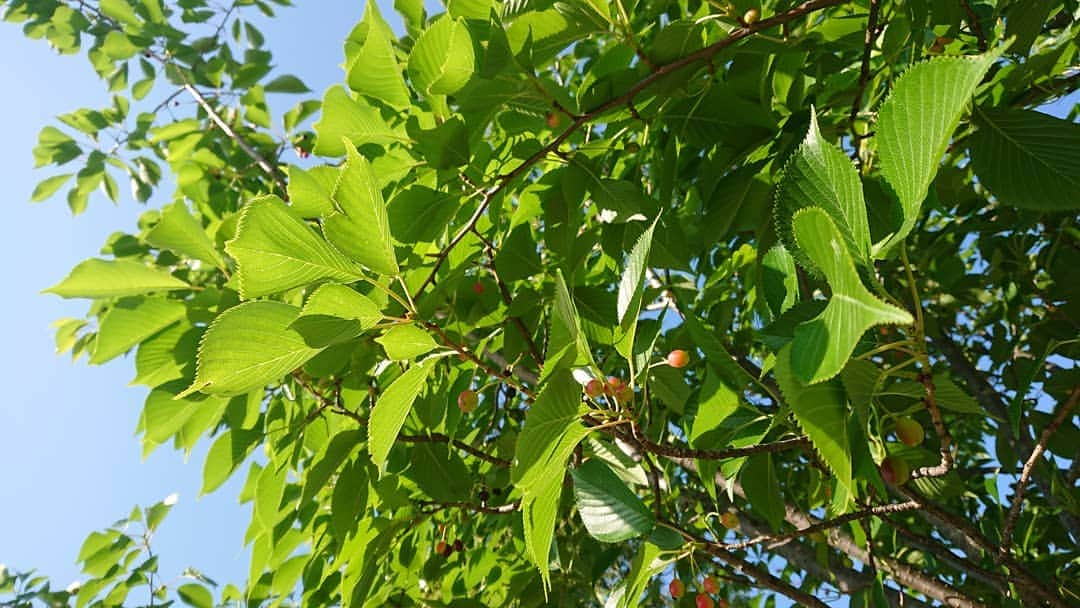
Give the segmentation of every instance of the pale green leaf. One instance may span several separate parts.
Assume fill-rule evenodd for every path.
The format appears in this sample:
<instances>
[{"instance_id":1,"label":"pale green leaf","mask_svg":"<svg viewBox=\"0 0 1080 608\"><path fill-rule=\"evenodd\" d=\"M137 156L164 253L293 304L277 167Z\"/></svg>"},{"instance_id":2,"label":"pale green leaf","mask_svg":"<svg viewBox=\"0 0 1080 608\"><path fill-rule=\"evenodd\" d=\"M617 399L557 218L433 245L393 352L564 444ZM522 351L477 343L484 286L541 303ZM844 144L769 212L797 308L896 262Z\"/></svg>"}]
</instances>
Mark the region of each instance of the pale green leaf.
<instances>
[{"instance_id":1,"label":"pale green leaf","mask_svg":"<svg viewBox=\"0 0 1080 608\"><path fill-rule=\"evenodd\" d=\"M222 313L211 323L200 343L195 380L182 396L198 391L218 395L240 395L278 381L319 353L322 349L309 347L300 334L290 327L301 311L296 307L274 301L260 301L241 304Z\"/></svg>"},{"instance_id":2,"label":"pale green leaf","mask_svg":"<svg viewBox=\"0 0 1080 608\"><path fill-rule=\"evenodd\" d=\"M852 473L851 456L847 430L848 409L843 387L837 379L809 386L800 381L792 368L792 345L788 344L777 353L774 371L777 382L799 425L803 430L816 450L841 484L847 487L851 487Z\"/></svg>"},{"instance_id":3,"label":"pale green leaf","mask_svg":"<svg viewBox=\"0 0 1080 608\"><path fill-rule=\"evenodd\" d=\"M465 24L464 20L451 18L447 16L437 20L425 30L413 48L408 61L408 72L414 88L426 95L447 95L455 93L463 87L471 77L475 68L475 59L472 39Z\"/></svg>"},{"instance_id":4,"label":"pale green leaf","mask_svg":"<svg viewBox=\"0 0 1080 608\"><path fill-rule=\"evenodd\" d=\"M41 202L53 196L74 174L61 174L47 178L36 185L31 195L31 202Z\"/></svg>"},{"instance_id":5,"label":"pale green leaf","mask_svg":"<svg viewBox=\"0 0 1080 608\"><path fill-rule=\"evenodd\" d=\"M140 384L151 387L155 387L170 381L184 378L189 368L193 371L201 329L196 329L188 322L181 322L151 337L140 344L135 357L136 377L131 381L131 385Z\"/></svg>"},{"instance_id":6,"label":"pale green leaf","mask_svg":"<svg viewBox=\"0 0 1080 608\"><path fill-rule=\"evenodd\" d=\"M193 217L183 201L179 201L163 208L158 222L145 236L146 242L159 249L167 249L179 254L209 263L219 268L225 268L225 262L212 240L198 220Z\"/></svg>"},{"instance_id":7,"label":"pale green leaf","mask_svg":"<svg viewBox=\"0 0 1080 608\"><path fill-rule=\"evenodd\" d=\"M173 276L164 269L150 266L131 260L106 260L93 258L84 261L77 265L62 282L43 291L67 298L103 298L139 295L155 292L188 289L189 284Z\"/></svg>"},{"instance_id":8,"label":"pale green leaf","mask_svg":"<svg viewBox=\"0 0 1080 608\"><path fill-rule=\"evenodd\" d=\"M410 96L389 35L389 29L378 9L377 2L368 2L363 20L368 24L366 37L356 57L348 68L348 84L353 91L379 99L396 108L404 108L410 105Z\"/></svg>"},{"instance_id":9,"label":"pale green leaf","mask_svg":"<svg viewBox=\"0 0 1080 608\"><path fill-rule=\"evenodd\" d=\"M387 457L405 420L409 413L415 400L423 389L435 366L433 363L414 365L391 383L379 397L371 413L368 428L368 444L372 461L382 472Z\"/></svg>"},{"instance_id":10,"label":"pale green leaf","mask_svg":"<svg viewBox=\"0 0 1080 608\"><path fill-rule=\"evenodd\" d=\"M214 603L213 597L209 590L201 584L190 583L177 586L176 593L184 604L197 608L214 608Z\"/></svg>"},{"instance_id":11,"label":"pale green leaf","mask_svg":"<svg viewBox=\"0 0 1080 608\"><path fill-rule=\"evenodd\" d=\"M589 431L581 422L580 417L586 410L582 402L581 388L568 370L561 369L552 375L527 413L524 428L518 438L514 462L511 471L511 478L515 485L524 490L546 484L546 480L552 477L561 477L565 472L565 463L571 452Z\"/></svg>"},{"instance_id":12,"label":"pale green leaf","mask_svg":"<svg viewBox=\"0 0 1080 608\"><path fill-rule=\"evenodd\" d=\"M884 324L910 325L914 321L909 313L877 299L864 286L839 232L826 212L818 208L807 208L798 212L792 221L796 240L801 250L825 275L832 292L827 306L818 316L798 326L794 332L792 366L797 375L804 383L813 384L832 378L842 370L863 333L874 326Z\"/></svg>"},{"instance_id":13,"label":"pale green leaf","mask_svg":"<svg viewBox=\"0 0 1080 608\"><path fill-rule=\"evenodd\" d=\"M521 506L524 540L527 555L540 572L545 594L550 587L551 550L563 485L561 476L551 476L522 494Z\"/></svg>"},{"instance_id":14,"label":"pale green leaf","mask_svg":"<svg viewBox=\"0 0 1080 608\"><path fill-rule=\"evenodd\" d=\"M326 283L315 290L308 299L296 320L290 326L299 332L311 347L323 347L347 341L357 337L380 321L383 317L378 305L367 297L346 286L334 283Z\"/></svg>"},{"instance_id":15,"label":"pale green leaf","mask_svg":"<svg viewBox=\"0 0 1080 608\"><path fill-rule=\"evenodd\" d=\"M202 409L214 410L226 403L227 397L208 397L201 395L194 395L181 399L175 399L175 391L170 384L168 386L151 391L145 402L140 422L145 442L152 444L162 444L174 436L189 420L196 412Z\"/></svg>"},{"instance_id":16,"label":"pale green leaf","mask_svg":"<svg viewBox=\"0 0 1080 608\"><path fill-rule=\"evenodd\" d=\"M269 196L255 199L247 204L241 213L235 238L226 243L226 250L238 263L239 288L243 298L248 299L284 291L325 279L350 282L363 277L360 268L322 238L298 217L277 197Z\"/></svg>"},{"instance_id":17,"label":"pale green leaf","mask_svg":"<svg viewBox=\"0 0 1080 608\"><path fill-rule=\"evenodd\" d=\"M392 242L387 211L377 179L367 159L360 155L350 142L343 141L347 155L345 163L342 167L331 197L336 206L341 212L325 219L327 237L342 251L373 271L386 275L396 275L399 271ZM335 229L332 224L347 223L351 226ZM340 234L345 238L334 238Z\"/></svg>"},{"instance_id":18,"label":"pale green leaf","mask_svg":"<svg viewBox=\"0 0 1080 608\"><path fill-rule=\"evenodd\" d=\"M1052 212L1080 208L1080 125L1035 111L1025 110L988 110L982 111L976 110L974 119L979 129L970 139L968 144L973 168L981 184L987 187L999 201L1006 205Z\"/></svg>"},{"instance_id":19,"label":"pale green leaf","mask_svg":"<svg viewBox=\"0 0 1080 608\"><path fill-rule=\"evenodd\" d=\"M760 266L760 285L765 302L774 318L779 317L797 303L799 298L798 276L794 258L783 245L777 244L768 250L761 259Z\"/></svg>"},{"instance_id":20,"label":"pale green leaf","mask_svg":"<svg viewBox=\"0 0 1080 608\"><path fill-rule=\"evenodd\" d=\"M138 26L142 26L142 21L137 15L134 9L127 0L100 0L100 10L104 15L125 25Z\"/></svg>"},{"instance_id":21,"label":"pale green leaf","mask_svg":"<svg viewBox=\"0 0 1080 608\"><path fill-rule=\"evenodd\" d=\"M305 505L324 488L330 479L341 467L361 446L365 438L365 432L361 429L353 429L337 433L329 442L321 453L312 460L312 464L305 473L303 488L300 504Z\"/></svg>"},{"instance_id":22,"label":"pale green leaf","mask_svg":"<svg viewBox=\"0 0 1080 608\"><path fill-rule=\"evenodd\" d=\"M261 430L245 429L233 429L220 435L211 446L207 454L203 472L203 485L199 493L204 495L221 486L232 474L247 457L255 446L263 440L263 434Z\"/></svg>"},{"instance_id":23,"label":"pale green leaf","mask_svg":"<svg viewBox=\"0 0 1080 608\"><path fill-rule=\"evenodd\" d=\"M920 214L921 205L964 110L989 67L998 59L1005 46L981 55L969 57L939 57L909 68L894 84L891 94L879 109L876 133L882 175L891 187L899 205L900 226L895 227L895 232L875 245L875 257L882 258L885 251L904 238L914 226Z\"/></svg>"},{"instance_id":24,"label":"pale green leaf","mask_svg":"<svg viewBox=\"0 0 1080 608\"><path fill-rule=\"evenodd\" d=\"M94 350L90 357L90 363L95 364L103 363L126 352L143 341L180 320L186 315L187 307L180 301L159 296L157 297L136 297L122 299L109 309L101 319Z\"/></svg>"},{"instance_id":25,"label":"pale green leaf","mask_svg":"<svg viewBox=\"0 0 1080 608\"><path fill-rule=\"evenodd\" d=\"M620 336L616 344L617 351L630 363L631 378L635 377L633 362L633 351L637 325L643 298L645 276L657 218L641 235L630 252L619 283L617 299L617 313L620 325Z\"/></svg>"},{"instance_id":26,"label":"pale green leaf","mask_svg":"<svg viewBox=\"0 0 1080 608\"><path fill-rule=\"evenodd\" d=\"M386 144L399 140L402 136L391 128L380 115L377 109L368 104L355 101L345 89L337 85L327 90L322 103L322 115L313 127L318 136L312 152L322 156L342 156L347 152L341 139L345 138L358 146L369 143Z\"/></svg>"},{"instance_id":27,"label":"pale green leaf","mask_svg":"<svg viewBox=\"0 0 1080 608\"><path fill-rule=\"evenodd\" d=\"M850 254L859 265L868 265L870 257L870 235L865 204L858 172L848 157L836 146L825 141L820 132L815 112L811 107L810 126L805 139L786 166L777 194L776 216L777 232L781 235L788 250L809 270L818 270L797 246L791 226L792 219L798 210L815 206L825 211L836 225Z\"/></svg>"},{"instance_id":28,"label":"pale green leaf","mask_svg":"<svg viewBox=\"0 0 1080 608\"><path fill-rule=\"evenodd\" d=\"M376 340L385 350L389 359L397 361L411 359L429 352L438 346L428 332L414 325L408 324L403 324L392 327Z\"/></svg>"},{"instance_id":29,"label":"pale green leaf","mask_svg":"<svg viewBox=\"0 0 1080 608\"><path fill-rule=\"evenodd\" d=\"M582 521L590 535L603 542L613 543L648 534L656 524L654 515L638 496L605 464L597 459L589 459L573 471L574 491L577 508Z\"/></svg>"},{"instance_id":30,"label":"pale green leaf","mask_svg":"<svg viewBox=\"0 0 1080 608\"><path fill-rule=\"evenodd\" d=\"M334 212L334 206L331 195L339 174L339 169L329 166L318 166L307 170L294 166L288 166L288 184L289 204L296 214L305 218L317 218Z\"/></svg>"}]
</instances>

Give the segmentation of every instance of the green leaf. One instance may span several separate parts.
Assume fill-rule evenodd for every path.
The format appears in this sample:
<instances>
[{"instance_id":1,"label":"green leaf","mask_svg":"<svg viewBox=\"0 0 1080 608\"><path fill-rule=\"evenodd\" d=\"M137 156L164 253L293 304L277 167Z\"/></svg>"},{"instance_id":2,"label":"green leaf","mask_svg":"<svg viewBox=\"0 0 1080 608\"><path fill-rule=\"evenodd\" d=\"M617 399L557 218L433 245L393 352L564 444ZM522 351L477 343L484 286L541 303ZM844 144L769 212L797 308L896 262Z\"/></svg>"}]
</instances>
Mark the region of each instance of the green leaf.
<instances>
[{"instance_id":1,"label":"green leaf","mask_svg":"<svg viewBox=\"0 0 1080 608\"><path fill-rule=\"evenodd\" d=\"M331 527L337 537L342 540L346 539L357 527L357 518L366 507L368 501L369 481L367 472L366 459L358 458L345 466L336 480L331 499Z\"/></svg>"},{"instance_id":2,"label":"green leaf","mask_svg":"<svg viewBox=\"0 0 1080 608\"><path fill-rule=\"evenodd\" d=\"M441 502L453 502L467 500L473 484L473 480L468 468L462 458L454 451L449 451L447 444L428 442L414 444L410 453L410 467L404 474L416 483L421 490L432 499Z\"/></svg>"},{"instance_id":3,"label":"green leaf","mask_svg":"<svg viewBox=\"0 0 1080 608\"><path fill-rule=\"evenodd\" d=\"M174 384L151 391L145 402L140 422L144 441L153 444L162 444L174 436L199 409L213 409L226 405L227 397L208 397L201 395L194 395L180 399L175 398Z\"/></svg>"},{"instance_id":4,"label":"green leaf","mask_svg":"<svg viewBox=\"0 0 1080 608\"><path fill-rule=\"evenodd\" d=\"M241 213L235 238L226 243L226 250L238 263L239 290L242 298L249 299L280 292L326 279L349 282L362 278L362 272L356 265L323 239L290 210L280 199L273 195L254 199L246 205Z\"/></svg>"},{"instance_id":5,"label":"green leaf","mask_svg":"<svg viewBox=\"0 0 1080 608\"><path fill-rule=\"evenodd\" d=\"M472 40L464 21L446 16L437 20L420 36L410 54L408 64L408 72L414 88L427 96L452 94L463 88L473 74L475 67L475 58Z\"/></svg>"},{"instance_id":6,"label":"green leaf","mask_svg":"<svg viewBox=\"0 0 1080 608\"><path fill-rule=\"evenodd\" d=\"M300 504L306 504L324 488L329 480L354 453L359 450L365 439L365 432L361 429L352 429L337 433L329 442L323 451L312 461L312 465L306 470Z\"/></svg>"},{"instance_id":7,"label":"green leaf","mask_svg":"<svg viewBox=\"0 0 1080 608\"><path fill-rule=\"evenodd\" d=\"M95 347L89 361L93 364L100 364L119 356L160 331L170 326L186 316L187 308L181 301L162 297L135 297L120 300L104 314L101 320Z\"/></svg>"},{"instance_id":8,"label":"green leaf","mask_svg":"<svg viewBox=\"0 0 1080 608\"><path fill-rule=\"evenodd\" d=\"M808 384L818 383L833 377L843 369L862 334L873 326L884 324L910 325L914 321L909 313L877 299L864 286L839 232L826 212L818 208L807 208L798 212L792 222L796 239L801 250L825 275L832 292L828 305L818 316L800 325L794 330L792 366L799 379Z\"/></svg>"},{"instance_id":9,"label":"green leaf","mask_svg":"<svg viewBox=\"0 0 1080 608\"><path fill-rule=\"evenodd\" d=\"M540 381L545 382L554 372L570 365L585 364L595 367L586 337L582 329L579 315L571 295L560 270L556 277L556 291L552 314L551 332L548 344L548 355Z\"/></svg>"},{"instance_id":10,"label":"green leaf","mask_svg":"<svg viewBox=\"0 0 1080 608\"><path fill-rule=\"evenodd\" d=\"M142 23L131 5L125 0L101 0L99 8L102 13L108 17L122 24L140 27Z\"/></svg>"},{"instance_id":11,"label":"green leaf","mask_svg":"<svg viewBox=\"0 0 1080 608\"><path fill-rule=\"evenodd\" d=\"M329 166L318 166L306 171L296 166L288 166L288 190L290 207L300 216L306 218L317 218L330 214L335 210L331 195L339 175L339 169Z\"/></svg>"},{"instance_id":12,"label":"green leaf","mask_svg":"<svg viewBox=\"0 0 1080 608\"><path fill-rule=\"evenodd\" d=\"M1031 110L977 110L974 117L979 129L970 139L968 146L973 168L981 184L987 187L1002 204L1028 209L1055 211L1080 208L1080 128L1078 124Z\"/></svg>"},{"instance_id":13,"label":"green leaf","mask_svg":"<svg viewBox=\"0 0 1080 608\"><path fill-rule=\"evenodd\" d=\"M778 317L786 312L798 302L799 296L798 276L794 258L783 245L777 244L768 250L761 259L760 266L760 286L765 301L774 318Z\"/></svg>"},{"instance_id":14,"label":"green leaf","mask_svg":"<svg viewBox=\"0 0 1080 608\"><path fill-rule=\"evenodd\" d=\"M284 376L301 366L322 350L307 345L303 338L291 325L300 312L296 307L273 301L247 302L229 309L215 318L204 335L199 348L195 380L179 397L198 391L216 395L240 395L278 381Z\"/></svg>"},{"instance_id":15,"label":"green leaf","mask_svg":"<svg viewBox=\"0 0 1080 608\"><path fill-rule=\"evenodd\" d=\"M246 429L233 429L222 434L215 440L208 451L203 473L203 485L199 494L204 495L220 487L232 474L247 457L257 444L264 438L261 430Z\"/></svg>"},{"instance_id":16,"label":"green leaf","mask_svg":"<svg viewBox=\"0 0 1080 608\"><path fill-rule=\"evenodd\" d=\"M346 286L334 283L327 283L316 289L308 299L296 320L290 326L301 334L309 346L320 348L348 341L359 336L366 330L372 327L383 318L378 305L367 297Z\"/></svg>"},{"instance_id":17,"label":"green leaf","mask_svg":"<svg viewBox=\"0 0 1080 608\"><path fill-rule=\"evenodd\" d=\"M202 585L194 583L189 583L178 586L176 592L183 603L196 608L214 608L214 603L213 597L209 590Z\"/></svg>"},{"instance_id":18,"label":"green leaf","mask_svg":"<svg viewBox=\"0 0 1080 608\"><path fill-rule=\"evenodd\" d=\"M408 324L403 324L392 327L376 340L385 350L389 359L397 361L411 359L429 352L438 346L428 332L414 325Z\"/></svg>"},{"instance_id":19,"label":"green leaf","mask_svg":"<svg viewBox=\"0 0 1080 608\"><path fill-rule=\"evenodd\" d=\"M538 485L545 485L549 478L562 476L565 472L565 464L571 452L589 431L581 422L580 417L586 410L582 402L581 387L574 379L570 371L563 369L553 374L527 413L524 428L518 438L514 462L511 471L511 479L516 486L526 491Z\"/></svg>"},{"instance_id":20,"label":"green leaf","mask_svg":"<svg viewBox=\"0 0 1080 608\"><path fill-rule=\"evenodd\" d=\"M523 494L521 502L523 529L526 554L540 572L545 592L550 589L550 576L552 545L563 485L561 477L552 476Z\"/></svg>"},{"instance_id":21,"label":"green leaf","mask_svg":"<svg viewBox=\"0 0 1080 608\"><path fill-rule=\"evenodd\" d=\"M406 418L411 410L413 403L423 389L435 366L431 363L427 364L420 363L414 365L391 383L380 396L371 412L368 428L368 443L372 462L382 471L385 467L386 459Z\"/></svg>"},{"instance_id":22,"label":"green leaf","mask_svg":"<svg viewBox=\"0 0 1080 608\"><path fill-rule=\"evenodd\" d=\"M616 343L616 350L629 362L632 379L636 377L633 360L634 341L643 298L643 287L654 230L659 217L643 233L636 242L629 255L619 283L617 301L617 311L621 335Z\"/></svg>"},{"instance_id":23,"label":"green leaf","mask_svg":"<svg viewBox=\"0 0 1080 608\"><path fill-rule=\"evenodd\" d=\"M605 608L629 608L640 605L640 599L644 592L649 581L656 575L667 569L673 560L661 558L662 552L657 545L647 541L638 552L634 555L628 575L620 585L613 590L604 605Z\"/></svg>"},{"instance_id":24,"label":"green leaf","mask_svg":"<svg viewBox=\"0 0 1080 608\"><path fill-rule=\"evenodd\" d=\"M139 52L140 48L132 42L130 38L120 31L116 30L111 30L106 35L101 47L106 56L115 61L124 61L131 58ZM114 74L123 74L123 72L119 71Z\"/></svg>"},{"instance_id":25,"label":"green leaf","mask_svg":"<svg viewBox=\"0 0 1080 608\"><path fill-rule=\"evenodd\" d=\"M771 454L765 453L750 456L740 474L740 478L748 501L754 511L764 517L774 531L779 532L784 521L785 511L783 497Z\"/></svg>"},{"instance_id":26,"label":"green leaf","mask_svg":"<svg viewBox=\"0 0 1080 608\"><path fill-rule=\"evenodd\" d=\"M394 196L389 205L388 215L392 236L402 243L433 242L446 230L448 225L460 207L460 194L441 192L422 185L413 185Z\"/></svg>"},{"instance_id":27,"label":"green leaf","mask_svg":"<svg viewBox=\"0 0 1080 608\"><path fill-rule=\"evenodd\" d=\"M528 225L521 225L516 228L505 238L500 246L494 261L499 278L508 283L527 278L540 273L543 269L537 243Z\"/></svg>"},{"instance_id":28,"label":"green leaf","mask_svg":"<svg viewBox=\"0 0 1080 608\"><path fill-rule=\"evenodd\" d=\"M603 462L594 458L585 462L572 472L576 504L583 523L590 535L603 542L614 543L649 534L655 525L655 516L638 496Z\"/></svg>"},{"instance_id":29,"label":"green leaf","mask_svg":"<svg viewBox=\"0 0 1080 608\"><path fill-rule=\"evenodd\" d=\"M342 139L347 139L357 146L369 143L378 144L387 144L398 140L401 136L391 128L371 105L355 101L343 87L336 86L327 90L322 103L322 115L313 127L318 136L312 152L318 155L325 156L342 156L347 152Z\"/></svg>"},{"instance_id":30,"label":"green leaf","mask_svg":"<svg viewBox=\"0 0 1080 608\"><path fill-rule=\"evenodd\" d=\"M889 97L879 108L876 134L882 175L891 187L898 201L900 222L894 233L873 246L875 257L882 258L885 251L901 240L911 231L920 214L921 205L964 110L989 67L996 61L1006 47L1000 48L974 57L939 57L909 68L895 83Z\"/></svg>"},{"instance_id":31,"label":"green leaf","mask_svg":"<svg viewBox=\"0 0 1080 608\"><path fill-rule=\"evenodd\" d=\"M148 266L132 260L107 260L92 258L79 263L63 281L45 290L44 293L52 293L65 298L104 298L140 295L155 292L188 289L189 285L162 269Z\"/></svg>"},{"instance_id":32,"label":"green leaf","mask_svg":"<svg viewBox=\"0 0 1080 608\"><path fill-rule=\"evenodd\" d=\"M69 181L73 174L68 173L54 176L47 178L36 185L31 195L31 202L41 202L53 196L63 185Z\"/></svg>"},{"instance_id":33,"label":"green leaf","mask_svg":"<svg viewBox=\"0 0 1080 608\"><path fill-rule=\"evenodd\" d=\"M265 92L278 93L288 93L297 94L311 92L301 79L295 76L286 74L278 77L265 84L264 87Z\"/></svg>"},{"instance_id":34,"label":"green leaf","mask_svg":"<svg viewBox=\"0 0 1080 608\"><path fill-rule=\"evenodd\" d=\"M859 265L868 265L870 258L870 235L865 204L858 172L848 157L836 146L824 141L819 129L815 111L811 107L810 126L806 138L787 164L777 192L776 220L777 230L789 252L793 253L808 270L817 271L816 267L798 247L791 227L792 219L799 210L809 207L816 207L825 211L836 225L850 254Z\"/></svg>"},{"instance_id":35,"label":"green leaf","mask_svg":"<svg viewBox=\"0 0 1080 608\"><path fill-rule=\"evenodd\" d=\"M145 236L146 242L159 249L168 249L179 254L209 263L221 269L227 268L224 259L203 227L191 214L183 201L179 201L163 208L158 222Z\"/></svg>"},{"instance_id":36,"label":"green leaf","mask_svg":"<svg viewBox=\"0 0 1080 608\"><path fill-rule=\"evenodd\" d=\"M279 520L279 509L285 488L287 468L271 461L262 470L256 482L253 500L253 521L259 523L265 531L271 531Z\"/></svg>"},{"instance_id":37,"label":"green leaf","mask_svg":"<svg viewBox=\"0 0 1080 608\"><path fill-rule=\"evenodd\" d=\"M350 142L344 140L347 156L331 197L342 214L334 214L324 219L324 230L331 241L342 251L371 270L386 275L396 275L399 271L392 242L387 211L377 179L367 159L360 155Z\"/></svg>"},{"instance_id":38,"label":"green leaf","mask_svg":"<svg viewBox=\"0 0 1080 608\"><path fill-rule=\"evenodd\" d=\"M406 108L412 103L406 86L401 67L398 63L392 43L390 30L379 11L377 2L368 2L362 23L367 24L367 33L362 46L356 57L348 67L348 84L353 91L379 99L396 108Z\"/></svg>"},{"instance_id":39,"label":"green leaf","mask_svg":"<svg viewBox=\"0 0 1080 608\"><path fill-rule=\"evenodd\" d=\"M153 388L172 380L183 379L188 368L193 370L201 331L193 327L190 323L183 322L167 329L142 342L139 346L135 359L136 377L131 381L131 385L140 384Z\"/></svg>"},{"instance_id":40,"label":"green leaf","mask_svg":"<svg viewBox=\"0 0 1080 608\"><path fill-rule=\"evenodd\" d=\"M842 485L850 488L852 479L851 456L847 431L848 410L843 387L838 379L809 386L800 381L793 369L792 358L793 345L788 344L777 355L774 371L777 382L798 423L820 455Z\"/></svg>"}]
</instances>

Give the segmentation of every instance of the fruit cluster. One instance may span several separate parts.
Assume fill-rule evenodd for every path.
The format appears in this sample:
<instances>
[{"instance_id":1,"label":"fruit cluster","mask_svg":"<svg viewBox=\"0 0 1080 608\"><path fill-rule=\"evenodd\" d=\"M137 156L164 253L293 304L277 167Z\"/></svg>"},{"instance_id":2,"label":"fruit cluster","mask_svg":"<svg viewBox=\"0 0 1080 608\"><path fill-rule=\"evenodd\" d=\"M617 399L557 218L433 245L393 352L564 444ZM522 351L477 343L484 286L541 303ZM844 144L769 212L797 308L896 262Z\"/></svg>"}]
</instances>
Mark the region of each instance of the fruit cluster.
<instances>
[{"instance_id":1,"label":"fruit cluster","mask_svg":"<svg viewBox=\"0 0 1080 608\"><path fill-rule=\"evenodd\" d=\"M720 591L720 586L717 580L711 575L706 575L702 581L700 586L701 590L695 597L695 603L697 608L729 608L728 601L722 598L714 602L711 596L718 594ZM673 599L678 599L684 596L686 592L686 586L679 578L673 578L668 585L668 592Z\"/></svg>"}]
</instances>

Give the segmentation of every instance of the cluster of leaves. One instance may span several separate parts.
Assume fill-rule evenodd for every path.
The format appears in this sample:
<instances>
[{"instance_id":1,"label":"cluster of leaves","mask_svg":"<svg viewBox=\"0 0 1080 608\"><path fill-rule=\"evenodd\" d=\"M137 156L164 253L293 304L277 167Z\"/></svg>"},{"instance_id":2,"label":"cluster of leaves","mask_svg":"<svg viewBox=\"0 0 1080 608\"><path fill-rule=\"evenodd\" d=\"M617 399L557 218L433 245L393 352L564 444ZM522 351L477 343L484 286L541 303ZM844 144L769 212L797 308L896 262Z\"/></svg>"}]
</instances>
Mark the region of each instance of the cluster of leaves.
<instances>
[{"instance_id":1,"label":"cluster of leaves","mask_svg":"<svg viewBox=\"0 0 1080 608\"><path fill-rule=\"evenodd\" d=\"M251 503L249 604L297 599L304 605L610 605L678 603L663 580L716 576L723 600L765 607L776 593L813 607L831 594L851 595L855 605L1063 606L1074 601L1080 509L1074 409L1080 396L1076 257L1080 126L1032 109L1077 89L1078 11L1075 1L845 2L454 0L430 16L420 0L396 0L405 31L394 33L373 1L345 42L345 82L283 114L283 135L273 133L265 93L307 91L296 77L269 79L272 59L241 9L268 3L238 0L217 12L200 0L103 0L99 3L7 0L5 16L67 53L93 38L87 55L117 96L113 109L62 116L73 133L47 127L35 153L40 165L85 161L67 198L77 213L97 186L116 198L109 166L129 173L137 200L148 200L166 162L177 183L176 197L47 291L93 301L87 318L60 322L57 347L100 364L133 350L138 383L151 387L138 427L147 452L167 443L184 452L211 436L203 492L246 473L241 499ZM154 91L158 71L172 94L128 125L129 104ZM1001 495L997 473L1021 474L1011 498ZM286 166L281 155L290 148L323 161ZM33 196L47 199L72 176L44 181ZM138 62L146 79L127 86L128 68ZM102 587L79 602L112 603ZM191 99L195 110L174 114L178 98Z\"/></svg>"}]
</instances>

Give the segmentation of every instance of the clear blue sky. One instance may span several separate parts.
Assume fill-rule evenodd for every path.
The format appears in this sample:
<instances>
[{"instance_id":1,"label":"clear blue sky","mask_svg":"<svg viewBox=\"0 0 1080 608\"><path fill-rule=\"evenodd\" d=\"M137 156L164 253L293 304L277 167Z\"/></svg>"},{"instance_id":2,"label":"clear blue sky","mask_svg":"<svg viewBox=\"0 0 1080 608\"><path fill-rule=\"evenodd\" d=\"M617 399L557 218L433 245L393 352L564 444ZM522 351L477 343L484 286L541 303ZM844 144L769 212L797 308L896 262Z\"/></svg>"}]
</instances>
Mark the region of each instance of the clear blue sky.
<instances>
[{"instance_id":1,"label":"clear blue sky","mask_svg":"<svg viewBox=\"0 0 1080 608\"><path fill-rule=\"evenodd\" d=\"M0 241L0 259L7 260L5 310L0 320L0 332L5 342L0 358L7 382L0 411L0 563L19 569L35 567L62 586L79 577L74 558L85 535L125 515L134 504L149 505L176 491L181 498L155 540L163 574L170 578L190 564L220 582L243 582L248 568L241 541L249 518L248 507L237 504L241 475L212 495L196 500L206 443L185 464L180 454L162 447L144 463L134 430L146 390L126 385L134 375L130 357L97 368L53 354L52 320L85 314L86 303L39 295L40 290L58 281L79 261L95 255L108 235L117 230L130 230L143 207L131 201L125 187L118 207L96 197L85 214L73 219L61 198L34 206L27 202L35 183L50 173L33 171L31 153L39 128L52 122L55 115L82 107L102 107L110 98L83 56L57 56L44 42L25 39L16 25L0 25L0 80L6 87L0 106L6 129L0 164L7 226ZM258 19L281 72L300 75L315 92L341 80L342 41L363 11L362 0L302 0L274 20ZM1077 98L1047 109L1064 116ZM398 26L389 2L379 0L385 17ZM162 192L151 204L167 201L172 193Z\"/></svg>"}]
</instances>

